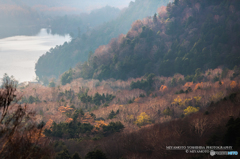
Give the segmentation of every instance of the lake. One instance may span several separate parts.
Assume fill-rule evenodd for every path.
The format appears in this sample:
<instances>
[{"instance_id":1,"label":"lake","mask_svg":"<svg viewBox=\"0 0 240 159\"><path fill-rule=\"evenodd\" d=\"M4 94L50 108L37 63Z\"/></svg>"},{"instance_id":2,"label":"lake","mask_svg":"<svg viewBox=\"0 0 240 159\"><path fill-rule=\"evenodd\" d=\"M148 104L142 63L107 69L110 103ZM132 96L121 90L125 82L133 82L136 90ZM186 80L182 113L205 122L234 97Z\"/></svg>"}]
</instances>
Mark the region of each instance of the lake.
<instances>
[{"instance_id":1,"label":"lake","mask_svg":"<svg viewBox=\"0 0 240 159\"><path fill-rule=\"evenodd\" d=\"M27 36L23 35L19 36L13 36L5 38L0 39L0 78L2 78L4 74L6 72L9 76L13 75L19 82L29 81L33 81L35 78L36 80L35 68L35 64L40 56L44 54L51 48L64 43L65 42L69 42L71 39L69 35L62 36L58 35L52 35L51 32L47 31L47 29L41 29L38 34L31 36Z\"/></svg>"}]
</instances>

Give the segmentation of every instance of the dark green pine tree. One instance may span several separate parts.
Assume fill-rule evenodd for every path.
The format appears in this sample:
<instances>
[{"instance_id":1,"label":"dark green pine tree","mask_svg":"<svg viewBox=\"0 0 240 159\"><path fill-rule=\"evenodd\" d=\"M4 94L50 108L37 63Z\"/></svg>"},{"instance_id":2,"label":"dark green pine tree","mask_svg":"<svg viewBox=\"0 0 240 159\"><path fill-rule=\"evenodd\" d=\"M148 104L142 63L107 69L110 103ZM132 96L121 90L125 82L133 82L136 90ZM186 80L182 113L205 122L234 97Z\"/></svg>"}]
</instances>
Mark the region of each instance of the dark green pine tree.
<instances>
[{"instance_id":1,"label":"dark green pine tree","mask_svg":"<svg viewBox=\"0 0 240 159\"><path fill-rule=\"evenodd\" d=\"M71 157L67 149L64 149L64 150L58 153L57 152L56 159L71 159Z\"/></svg>"},{"instance_id":2,"label":"dark green pine tree","mask_svg":"<svg viewBox=\"0 0 240 159\"><path fill-rule=\"evenodd\" d=\"M107 159L106 155L101 151L99 150L95 150L97 151L92 151L88 153L85 157L85 159Z\"/></svg>"},{"instance_id":3,"label":"dark green pine tree","mask_svg":"<svg viewBox=\"0 0 240 159\"><path fill-rule=\"evenodd\" d=\"M75 152L72 157L72 159L81 159L78 153L76 152Z\"/></svg>"},{"instance_id":4,"label":"dark green pine tree","mask_svg":"<svg viewBox=\"0 0 240 159\"><path fill-rule=\"evenodd\" d=\"M158 23L157 22L157 14L155 12L153 19L154 24Z\"/></svg>"}]
</instances>

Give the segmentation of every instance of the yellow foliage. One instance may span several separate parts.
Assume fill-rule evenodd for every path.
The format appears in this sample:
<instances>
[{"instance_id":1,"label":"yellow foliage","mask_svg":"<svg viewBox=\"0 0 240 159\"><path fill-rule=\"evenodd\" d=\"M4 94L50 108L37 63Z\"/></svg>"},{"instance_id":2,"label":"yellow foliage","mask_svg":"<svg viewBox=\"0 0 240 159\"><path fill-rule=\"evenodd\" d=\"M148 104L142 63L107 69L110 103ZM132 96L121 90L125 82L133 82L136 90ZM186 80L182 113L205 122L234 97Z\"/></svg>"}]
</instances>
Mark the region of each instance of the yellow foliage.
<instances>
[{"instance_id":1,"label":"yellow foliage","mask_svg":"<svg viewBox=\"0 0 240 159\"><path fill-rule=\"evenodd\" d=\"M173 114L173 112L168 106L163 112L164 115L167 115L172 116Z\"/></svg>"},{"instance_id":2,"label":"yellow foliage","mask_svg":"<svg viewBox=\"0 0 240 159\"><path fill-rule=\"evenodd\" d=\"M186 98L183 102L183 106L184 106L193 99L191 98Z\"/></svg>"},{"instance_id":3,"label":"yellow foliage","mask_svg":"<svg viewBox=\"0 0 240 159\"><path fill-rule=\"evenodd\" d=\"M230 86L232 89L236 87L237 85L238 84L234 81L232 81L230 85Z\"/></svg>"},{"instance_id":4,"label":"yellow foliage","mask_svg":"<svg viewBox=\"0 0 240 159\"><path fill-rule=\"evenodd\" d=\"M134 116L132 115L128 115L127 118L129 120L133 120L134 118Z\"/></svg>"},{"instance_id":5,"label":"yellow foliage","mask_svg":"<svg viewBox=\"0 0 240 159\"><path fill-rule=\"evenodd\" d=\"M98 129L104 126L107 126L107 124L102 120L98 121L96 121L96 122L95 128L99 128Z\"/></svg>"},{"instance_id":6,"label":"yellow foliage","mask_svg":"<svg viewBox=\"0 0 240 159\"><path fill-rule=\"evenodd\" d=\"M211 101L217 101L223 98L224 96L223 92L218 92L217 94L213 95L208 99Z\"/></svg>"},{"instance_id":7,"label":"yellow foliage","mask_svg":"<svg viewBox=\"0 0 240 159\"><path fill-rule=\"evenodd\" d=\"M143 112L137 117L137 121L136 119L135 124L139 125L140 126L151 123L150 117L144 112Z\"/></svg>"},{"instance_id":8,"label":"yellow foliage","mask_svg":"<svg viewBox=\"0 0 240 159\"><path fill-rule=\"evenodd\" d=\"M194 98L197 104L198 103L200 102L202 97L201 96L198 96L194 97Z\"/></svg>"},{"instance_id":9,"label":"yellow foliage","mask_svg":"<svg viewBox=\"0 0 240 159\"><path fill-rule=\"evenodd\" d=\"M175 105L179 104L177 105L182 105L182 99L178 96L179 97L175 98L173 102L171 103Z\"/></svg>"},{"instance_id":10,"label":"yellow foliage","mask_svg":"<svg viewBox=\"0 0 240 159\"><path fill-rule=\"evenodd\" d=\"M178 97L174 99L174 100L171 104L182 106L186 106L184 105L193 99L190 98L187 98L183 100L178 96Z\"/></svg>"},{"instance_id":11,"label":"yellow foliage","mask_svg":"<svg viewBox=\"0 0 240 159\"><path fill-rule=\"evenodd\" d=\"M166 19L165 23L169 22L170 18L169 18L167 19Z\"/></svg>"},{"instance_id":12,"label":"yellow foliage","mask_svg":"<svg viewBox=\"0 0 240 159\"><path fill-rule=\"evenodd\" d=\"M184 86L184 87L188 87L187 88L192 86L193 84L193 82L187 82Z\"/></svg>"},{"instance_id":13,"label":"yellow foliage","mask_svg":"<svg viewBox=\"0 0 240 159\"><path fill-rule=\"evenodd\" d=\"M184 115L189 115L187 114L193 113L199 111L199 108L196 108L192 106L188 106L184 111Z\"/></svg>"},{"instance_id":14,"label":"yellow foliage","mask_svg":"<svg viewBox=\"0 0 240 159\"><path fill-rule=\"evenodd\" d=\"M167 90L168 90L167 86L163 85L161 85L160 90L162 92L166 91Z\"/></svg>"}]
</instances>

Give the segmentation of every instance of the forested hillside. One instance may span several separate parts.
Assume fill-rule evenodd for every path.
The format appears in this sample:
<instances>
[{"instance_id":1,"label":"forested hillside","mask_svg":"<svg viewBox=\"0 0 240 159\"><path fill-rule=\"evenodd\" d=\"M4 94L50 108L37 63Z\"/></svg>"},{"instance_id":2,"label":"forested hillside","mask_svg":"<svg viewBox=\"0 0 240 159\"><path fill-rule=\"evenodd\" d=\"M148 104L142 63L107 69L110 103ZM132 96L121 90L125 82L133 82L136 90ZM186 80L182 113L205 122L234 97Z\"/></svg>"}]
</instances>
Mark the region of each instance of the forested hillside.
<instances>
[{"instance_id":1,"label":"forested hillside","mask_svg":"<svg viewBox=\"0 0 240 159\"><path fill-rule=\"evenodd\" d=\"M51 141L48 146L52 148L51 156L56 159L63 158L74 159L73 155L88 159L100 158L100 155L103 159L136 158L152 159L167 158L171 159L180 158L209 158L209 152L205 154L188 154L183 151L172 151L166 150L166 146L177 146L181 145L202 146L222 146L226 145L233 146L233 151L239 151L239 142L240 132L239 128L240 106L240 68L235 66L234 70L222 69L210 69L204 72L196 71L194 78L196 82L187 82L187 76L177 74L172 77L154 76L153 74L135 79L132 78L126 81L110 79L101 81L95 79L85 80L81 78L73 80L70 84L62 85L58 82L51 82L48 87L38 84L34 84L22 85L18 87L18 94L23 96L18 103L27 103L28 109L36 112L34 118L43 135L38 138L41 140ZM20 152L17 148L15 152ZM42 149L46 147L39 147Z\"/></svg>"},{"instance_id":2,"label":"forested hillside","mask_svg":"<svg viewBox=\"0 0 240 159\"><path fill-rule=\"evenodd\" d=\"M193 74L198 67L204 70L220 66L224 66L232 69L235 65L239 65L240 59L239 48L240 36L240 1L236 0L217 0L213 1L203 0L199 1L187 0L177 1L170 3L165 7L161 7L158 11L158 15L134 22L129 32L125 35L121 35L117 38L111 40L109 44L104 46L100 46L86 63L79 65L76 69L76 77L103 79L113 78L118 79L127 79L130 77L139 77L151 72L157 75L169 76L178 73L185 75Z\"/></svg>"},{"instance_id":3,"label":"forested hillside","mask_svg":"<svg viewBox=\"0 0 240 159\"><path fill-rule=\"evenodd\" d=\"M120 13L120 9L108 6L102 8L91 11L93 12L87 13L82 13L79 15L71 15L59 16L50 18L49 23L50 27L51 25L51 30L53 34L58 33L56 34L61 34L66 35L64 34L69 34L73 37L80 37L82 34L99 25L110 21L118 17Z\"/></svg>"},{"instance_id":4,"label":"forested hillside","mask_svg":"<svg viewBox=\"0 0 240 159\"><path fill-rule=\"evenodd\" d=\"M69 69L70 67L74 67L78 62L83 62L88 59L88 55L90 51L94 52L100 45L104 45L108 43L111 39L123 33L127 34L127 31L131 28L131 24L136 20L144 18L148 16L152 16L157 10L157 8L168 4L169 0L139 0L130 3L129 7L124 10L118 18L110 22L104 24L94 29L78 38L74 39L69 43L66 43L60 46L57 46L46 53L45 55L41 56L36 64L36 74L40 79L44 76L58 76Z\"/></svg>"},{"instance_id":5,"label":"forested hillside","mask_svg":"<svg viewBox=\"0 0 240 159\"><path fill-rule=\"evenodd\" d=\"M85 159L184 159L208 159L213 157L208 145L212 150L220 152L227 151L231 153L240 151L240 30L240 0L177 0L165 6L161 6L169 0L137 0L130 3L129 7L115 20L106 23L95 29L79 35L70 42L53 48L39 59L36 65L36 73L41 80L45 76L60 76L56 81L53 77L49 84L31 83L18 83L13 76L4 75L0 89L0 158L17 158ZM188 150L167 150L167 146L197 146ZM143 14L153 15L131 23L136 19L142 18ZM217 155L217 158L229 158L223 155ZM126 35L120 33L125 31Z\"/></svg>"}]
</instances>

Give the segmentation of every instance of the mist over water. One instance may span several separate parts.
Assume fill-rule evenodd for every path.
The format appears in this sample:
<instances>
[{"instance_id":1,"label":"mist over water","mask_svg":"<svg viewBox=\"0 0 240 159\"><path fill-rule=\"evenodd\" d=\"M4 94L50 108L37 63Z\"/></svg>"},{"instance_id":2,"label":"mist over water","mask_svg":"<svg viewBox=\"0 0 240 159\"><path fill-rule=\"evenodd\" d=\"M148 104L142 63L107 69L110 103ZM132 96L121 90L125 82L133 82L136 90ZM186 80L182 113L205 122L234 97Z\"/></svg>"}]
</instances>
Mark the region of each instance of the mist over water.
<instances>
[{"instance_id":1,"label":"mist over water","mask_svg":"<svg viewBox=\"0 0 240 159\"><path fill-rule=\"evenodd\" d=\"M70 36L68 35L63 36L57 35L53 35L50 33L48 33L46 29L41 29L39 33L37 35L29 36L14 36L1 39L0 40L0 77L1 79L6 72L9 76L13 75L18 82L30 81L35 79L36 78L35 71L35 64L40 56L44 54L51 48L57 46L55 45L60 45L67 41L68 43L70 40Z\"/></svg>"}]
</instances>

